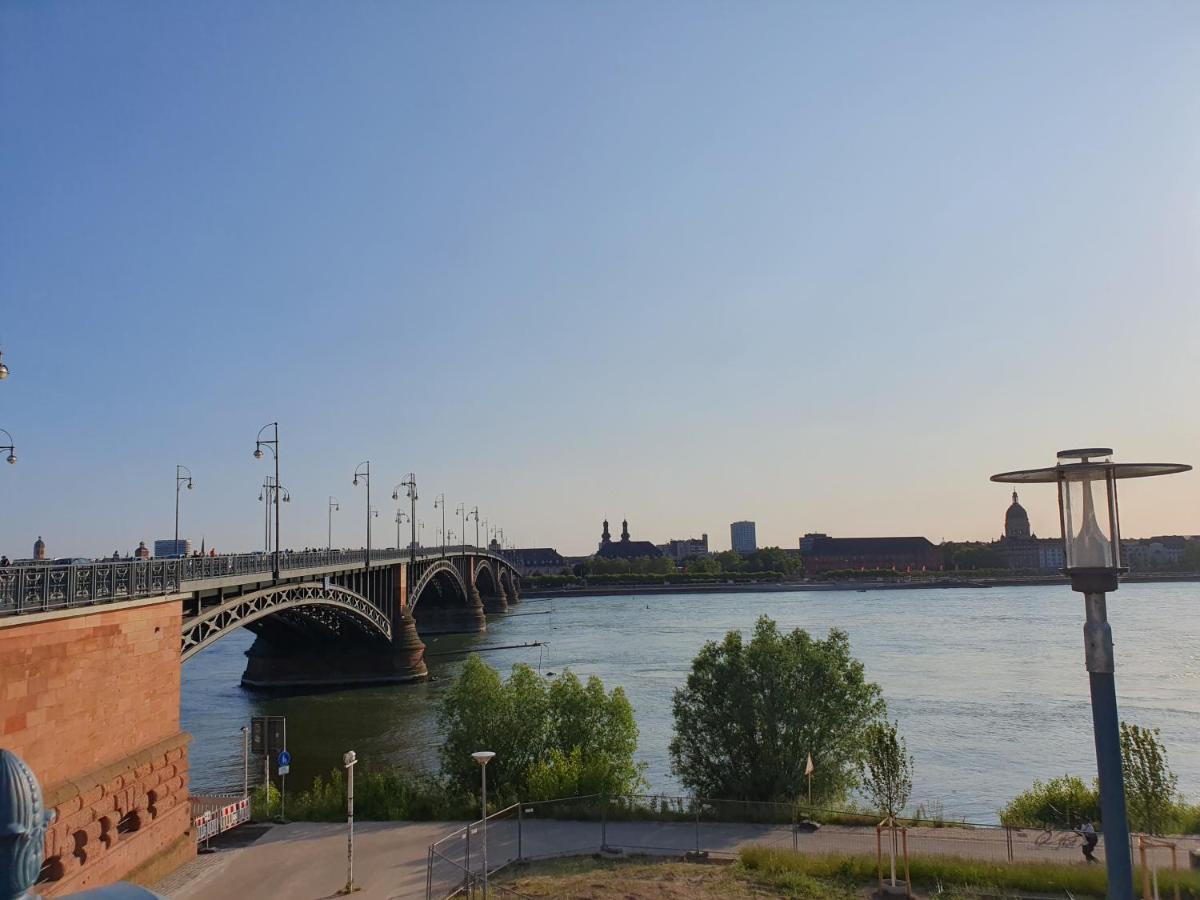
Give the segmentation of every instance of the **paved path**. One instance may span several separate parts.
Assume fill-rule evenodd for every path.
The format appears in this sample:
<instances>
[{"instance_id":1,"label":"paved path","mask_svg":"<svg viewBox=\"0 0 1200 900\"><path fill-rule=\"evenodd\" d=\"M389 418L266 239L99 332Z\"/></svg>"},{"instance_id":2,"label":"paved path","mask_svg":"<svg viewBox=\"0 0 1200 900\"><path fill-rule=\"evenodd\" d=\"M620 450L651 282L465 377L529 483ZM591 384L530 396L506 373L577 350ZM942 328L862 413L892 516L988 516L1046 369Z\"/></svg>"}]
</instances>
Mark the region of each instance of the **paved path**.
<instances>
[{"instance_id":1,"label":"paved path","mask_svg":"<svg viewBox=\"0 0 1200 900\"><path fill-rule=\"evenodd\" d=\"M789 826L678 822L593 822L530 819L489 822L489 869L522 856L536 858L597 852L603 843L633 853L681 855L697 848L719 855L735 855L742 846L761 845L817 854L830 852L875 856L877 839L874 829L827 825L813 833L792 834ZM251 843L247 839L226 848L199 858L154 888L159 893L177 900L226 900L230 898L287 898L291 900L327 900L346 884L346 826L321 823L296 823L272 827ZM461 880L464 866L478 873L482 864L482 835L476 825L469 832L459 823L357 823L355 841L355 897L364 900L425 897L427 852L431 843L454 834L438 846L443 857L434 868L435 896L440 897ZM1009 834L1002 828L911 828L908 832L909 857L938 855L1002 862L1009 859ZM1011 834L1014 859L1083 863L1078 838L1069 832L1047 837L1040 832L1014 830ZM1179 839L1181 865L1187 866L1187 849L1200 849L1200 838ZM1169 853L1160 849L1160 865L1169 865ZM1103 841L1096 855L1103 859Z\"/></svg>"}]
</instances>

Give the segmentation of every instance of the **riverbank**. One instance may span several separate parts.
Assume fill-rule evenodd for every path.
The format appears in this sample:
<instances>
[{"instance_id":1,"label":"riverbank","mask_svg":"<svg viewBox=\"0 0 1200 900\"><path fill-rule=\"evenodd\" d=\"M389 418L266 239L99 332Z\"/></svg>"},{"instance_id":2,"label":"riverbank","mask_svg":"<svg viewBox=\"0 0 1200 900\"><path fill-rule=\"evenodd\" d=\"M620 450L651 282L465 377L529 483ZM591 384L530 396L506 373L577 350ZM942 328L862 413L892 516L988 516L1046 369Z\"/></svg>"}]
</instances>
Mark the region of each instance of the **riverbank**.
<instances>
[{"instance_id":1,"label":"riverbank","mask_svg":"<svg viewBox=\"0 0 1200 900\"><path fill-rule=\"evenodd\" d=\"M988 588L1030 586L1065 586L1069 583L1063 575L976 579L958 578L928 579L912 579L900 581L843 581L831 582L815 581L685 584L575 586L564 588L533 588L522 591L522 598L537 599L615 596L648 596L666 594L771 593L889 590ZM1200 582L1200 572L1179 575L1165 574L1130 575L1122 578L1122 583L1179 583Z\"/></svg>"}]
</instances>

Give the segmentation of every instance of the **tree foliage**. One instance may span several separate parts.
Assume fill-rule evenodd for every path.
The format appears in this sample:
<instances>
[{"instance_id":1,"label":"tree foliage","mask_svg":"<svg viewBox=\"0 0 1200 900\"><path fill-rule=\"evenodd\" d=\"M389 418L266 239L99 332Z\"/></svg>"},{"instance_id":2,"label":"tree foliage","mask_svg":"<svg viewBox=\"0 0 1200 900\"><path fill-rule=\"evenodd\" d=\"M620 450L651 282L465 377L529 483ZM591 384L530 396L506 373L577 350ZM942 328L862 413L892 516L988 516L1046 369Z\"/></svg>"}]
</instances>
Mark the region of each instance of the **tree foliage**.
<instances>
[{"instance_id":1,"label":"tree foliage","mask_svg":"<svg viewBox=\"0 0 1200 900\"><path fill-rule=\"evenodd\" d=\"M999 812L1001 821L1006 826L1031 828L1050 827L1068 830L1076 828L1081 821L1100 822L1099 791L1095 782L1089 787L1077 776L1064 775L1045 782L1036 779L1031 787L1017 796Z\"/></svg>"},{"instance_id":2,"label":"tree foliage","mask_svg":"<svg viewBox=\"0 0 1200 900\"><path fill-rule=\"evenodd\" d=\"M1149 729L1121 722L1120 735L1125 786L1131 828L1154 835L1162 834L1174 813L1178 777L1169 769L1165 748L1160 739L1160 729Z\"/></svg>"},{"instance_id":3,"label":"tree foliage","mask_svg":"<svg viewBox=\"0 0 1200 900\"><path fill-rule=\"evenodd\" d=\"M550 684L527 665L515 664L507 680L476 656L471 656L444 696L438 719L445 737L440 752L443 775L453 784L474 793L479 790L480 774L471 752L488 749L498 754L488 765L489 794L494 790L497 798L545 799L529 795L533 773L538 773L537 785L568 783L573 770L576 785L591 785L595 792L630 793L642 787L642 768L633 760L638 734L633 711L621 687L607 693L601 680L593 675L584 683L568 669ZM581 763L576 769L569 769L573 758Z\"/></svg>"},{"instance_id":4,"label":"tree foliage","mask_svg":"<svg viewBox=\"0 0 1200 900\"><path fill-rule=\"evenodd\" d=\"M853 784L866 727L884 714L885 708L878 685L865 681L862 664L851 656L847 633L832 629L825 640L815 639L800 628L784 635L769 617L760 617L749 644L738 631L730 631L721 642L708 642L695 659L685 686L675 691L673 702L675 733L670 745L673 770L687 788L699 795L716 798L771 801L796 799L804 789L803 763L810 752L814 761L813 802L840 799Z\"/></svg>"},{"instance_id":5,"label":"tree foliage","mask_svg":"<svg viewBox=\"0 0 1200 900\"><path fill-rule=\"evenodd\" d=\"M907 750L904 740L898 733L896 724L884 721L871 724L865 730L865 752L860 764L861 790L883 816L895 817L905 808L911 795L913 759Z\"/></svg>"}]
</instances>

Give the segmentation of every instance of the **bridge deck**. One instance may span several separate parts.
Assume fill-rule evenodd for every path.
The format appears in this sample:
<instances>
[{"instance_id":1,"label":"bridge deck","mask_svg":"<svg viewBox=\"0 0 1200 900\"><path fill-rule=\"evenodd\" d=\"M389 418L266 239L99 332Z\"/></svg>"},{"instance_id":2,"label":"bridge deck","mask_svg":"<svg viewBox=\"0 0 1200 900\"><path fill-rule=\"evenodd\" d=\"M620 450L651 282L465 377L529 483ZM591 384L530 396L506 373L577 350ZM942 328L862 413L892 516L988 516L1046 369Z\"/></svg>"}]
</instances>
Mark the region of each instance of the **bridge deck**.
<instances>
[{"instance_id":1,"label":"bridge deck","mask_svg":"<svg viewBox=\"0 0 1200 900\"><path fill-rule=\"evenodd\" d=\"M114 560L75 565L40 564L0 568L0 618L46 611L249 585L273 580L274 555L269 553L242 554L174 559ZM320 550L279 553L279 581L308 580L365 568L366 550ZM466 544L449 547L417 550L416 562L465 555L510 562L502 555ZM410 550L371 550L371 566L403 564L414 560Z\"/></svg>"}]
</instances>

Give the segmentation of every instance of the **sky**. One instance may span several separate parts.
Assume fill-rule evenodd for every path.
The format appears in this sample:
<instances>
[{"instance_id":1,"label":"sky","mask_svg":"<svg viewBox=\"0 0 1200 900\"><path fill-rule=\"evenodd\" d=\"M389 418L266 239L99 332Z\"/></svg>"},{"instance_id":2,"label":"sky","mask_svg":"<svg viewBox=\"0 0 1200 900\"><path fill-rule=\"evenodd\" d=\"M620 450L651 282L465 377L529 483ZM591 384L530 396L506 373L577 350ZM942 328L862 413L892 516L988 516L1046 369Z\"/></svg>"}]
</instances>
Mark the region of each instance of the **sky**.
<instances>
[{"instance_id":1,"label":"sky","mask_svg":"<svg viewBox=\"0 0 1200 900\"><path fill-rule=\"evenodd\" d=\"M1112 446L1121 460L1200 462L1196 390L1200 353L1200 3L1160 3L442 2L6 2L0 2L0 348L12 375L0 384L0 427L12 433L20 463L0 468L0 552L25 557L41 534L52 557L120 553L173 534L175 464L189 465L196 486L182 497L181 534L223 552L257 549L263 540L259 487L271 464L251 457L260 426L279 421L284 547L325 546L329 496L337 497L333 544L363 545L367 491L350 483L357 463L371 460L376 545L395 544L393 485L416 473L425 543L436 543L435 496L468 504L519 546L553 546L570 555L594 551L603 517L653 542L708 533L714 549L728 547L730 521L756 520L760 545L794 546L804 532L986 540L999 536L1010 489L987 480L996 471L1050 464L1063 447ZM1122 484L1124 534L1200 533L1200 474ZM1039 536L1058 533L1053 489L1031 485L1021 496Z\"/></svg>"}]
</instances>

